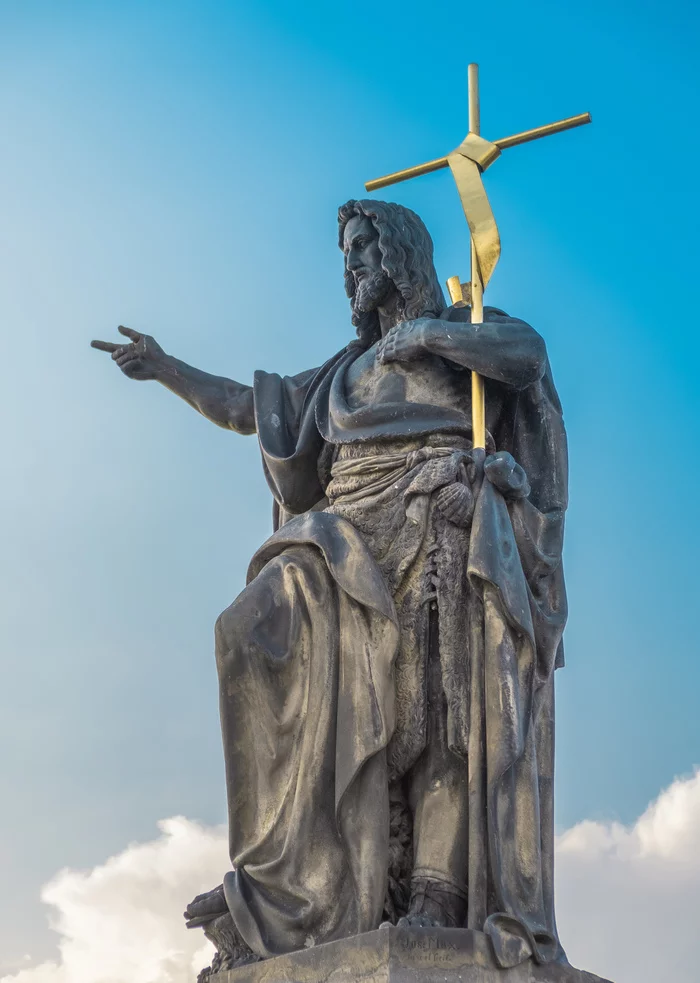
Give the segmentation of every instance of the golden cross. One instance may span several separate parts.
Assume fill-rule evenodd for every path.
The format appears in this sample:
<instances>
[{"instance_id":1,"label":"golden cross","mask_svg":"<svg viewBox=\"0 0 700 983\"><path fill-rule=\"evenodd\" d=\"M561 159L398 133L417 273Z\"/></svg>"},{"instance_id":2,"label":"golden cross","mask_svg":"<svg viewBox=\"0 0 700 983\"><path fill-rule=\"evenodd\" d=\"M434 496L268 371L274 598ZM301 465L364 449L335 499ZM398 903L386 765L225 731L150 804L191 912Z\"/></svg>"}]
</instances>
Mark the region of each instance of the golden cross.
<instances>
[{"instance_id":1,"label":"golden cross","mask_svg":"<svg viewBox=\"0 0 700 983\"><path fill-rule=\"evenodd\" d=\"M502 150L511 147L591 122L590 112L581 114L490 142L480 137L480 112L478 64L469 64L468 69L469 132L463 142L452 152L446 156L375 179L365 184L366 190L370 192L449 166L455 180L470 231L471 259L470 284L461 284L458 276L450 277L447 283L452 303L461 306L468 300L471 306L471 322L479 323L483 322L483 292L492 274L500 255L500 240L496 223L481 178L481 173L498 158ZM472 371L472 422L474 447L485 448L486 439L484 385L482 377Z\"/></svg>"}]
</instances>

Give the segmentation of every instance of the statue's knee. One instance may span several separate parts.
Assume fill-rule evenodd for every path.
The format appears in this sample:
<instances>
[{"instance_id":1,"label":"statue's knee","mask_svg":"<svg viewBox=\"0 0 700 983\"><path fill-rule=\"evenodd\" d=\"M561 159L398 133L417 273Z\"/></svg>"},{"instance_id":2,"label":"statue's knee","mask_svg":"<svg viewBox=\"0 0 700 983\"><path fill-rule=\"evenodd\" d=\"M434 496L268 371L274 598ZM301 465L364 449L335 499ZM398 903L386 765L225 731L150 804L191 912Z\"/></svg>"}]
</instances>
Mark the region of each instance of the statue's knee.
<instances>
[{"instance_id":1,"label":"statue's knee","mask_svg":"<svg viewBox=\"0 0 700 983\"><path fill-rule=\"evenodd\" d=\"M215 638L217 657L221 651L229 647L228 643L231 637L233 627L236 621L236 600L231 605L222 612L217 619L215 625Z\"/></svg>"},{"instance_id":2,"label":"statue's knee","mask_svg":"<svg viewBox=\"0 0 700 983\"><path fill-rule=\"evenodd\" d=\"M274 613L279 619L280 611L275 612L275 596L279 589L279 563L277 558L266 565L258 575L221 614L215 623L215 637L217 664L222 668L229 668L249 650L251 638L257 637L262 626L269 622Z\"/></svg>"},{"instance_id":3,"label":"statue's knee","mask_svg":"<svg viewBox=\"0 0 700 983\"><path fill-rule=\"evenodd\" d=\"M220 615L215 624L215 643L217 663L230 662L240 650L242 640L251 627L249 623L256 618L251 619L251 614L255 615L255 607L251 608L247 594L250 590L250 584Z\"/></svg>"}]
</instances>

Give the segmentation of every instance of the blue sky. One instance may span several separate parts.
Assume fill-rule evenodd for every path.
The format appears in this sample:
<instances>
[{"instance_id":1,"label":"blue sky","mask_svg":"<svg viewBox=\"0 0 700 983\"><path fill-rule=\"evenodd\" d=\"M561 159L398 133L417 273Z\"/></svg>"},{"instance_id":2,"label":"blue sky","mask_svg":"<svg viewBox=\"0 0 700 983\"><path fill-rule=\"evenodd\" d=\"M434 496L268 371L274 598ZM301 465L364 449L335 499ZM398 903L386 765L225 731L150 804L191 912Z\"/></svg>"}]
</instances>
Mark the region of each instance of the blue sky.
<instances>
[{"instance_id":1,"label":"blue sky","mask_svg":"<svg viewBox=\"0 0 700 983\"><path fill-rule=\"evenodd\" d=\"M504 248L487 300L531 322L546 338L569 429L572 497L565 549L571 613L567 637L568 668L559 677L557 815L562 828L586 817L633 820L662 787L700 762L699 667L696 625L700 400L694 287L697 277L697 7L680 2L484 3L390 1L371 7L311 2L0 2L0 192L2 200L3 443L0 733L5 749L0 835L2 960L52 951L38 899L39 886L61 866L89 867L131 841L151 836L157 819L179 813L215 823L225 815L212 642L213 620L242 587L248 557L268 534L270 509L255 442L217 429L157 385L128 382L88 342L93 337L113 338L118 322L152 333L169 353L247 383L257 367L292 373L318 364L352 337L335 224L335 209L373 176L447 152L465 136L467 62L481 63L483 134L493 138L590 109L594 125L507 152L486 177ZM439 277L468 272L467 230L449 175L444 171L396 188L387 196L419 211L434 236Z\"/></svg>"}]
</instances>

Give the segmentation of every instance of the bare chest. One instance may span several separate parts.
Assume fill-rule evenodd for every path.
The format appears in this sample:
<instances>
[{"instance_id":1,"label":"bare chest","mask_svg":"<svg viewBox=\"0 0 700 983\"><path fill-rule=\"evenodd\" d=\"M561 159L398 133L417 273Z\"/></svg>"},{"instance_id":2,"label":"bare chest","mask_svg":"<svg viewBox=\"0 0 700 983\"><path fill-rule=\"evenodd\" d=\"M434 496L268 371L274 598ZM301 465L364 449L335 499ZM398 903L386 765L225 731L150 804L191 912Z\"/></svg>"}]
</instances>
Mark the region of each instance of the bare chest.
<instances>
[{"instance_id":1,"label":"bare chest","mask_svg":"<svg viewBox=\"0 0 700 983\"><path fill-rule=\"evenodd\" d=\"M376 346L373 346L354 361L349 367L346 374L346 398L350 407L356 409L362 406L392 403L419 403L456 409L466 412L470 410L470 395L469 372L451 366L441 358L426 352L419 360L405 363L393 362L381 365L376 358Z\"/></svg>"}]
</instances>

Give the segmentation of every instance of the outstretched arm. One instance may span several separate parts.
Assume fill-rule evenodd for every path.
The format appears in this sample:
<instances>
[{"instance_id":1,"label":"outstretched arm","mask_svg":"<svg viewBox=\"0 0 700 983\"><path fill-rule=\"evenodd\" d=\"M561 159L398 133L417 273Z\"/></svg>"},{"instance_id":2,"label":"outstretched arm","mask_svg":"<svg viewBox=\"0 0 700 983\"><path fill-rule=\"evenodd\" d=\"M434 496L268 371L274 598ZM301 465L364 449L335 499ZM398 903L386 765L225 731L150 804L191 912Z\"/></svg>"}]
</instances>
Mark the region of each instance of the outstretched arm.
<instances>
[{"instance_id":1,"label":"outstretched arm","mask_svg":"<svg viewBox=\"0 0 700 983\"><path fill-rule=\"evenodd\" d=\"M378 355L383 361L411 361L424 355L426 351L515 388L522 389L541 378L546 368L546 349L542 337L526 322L489 311L484 323L457 322L428 318L422 318L401 323L391 330L380 344Z\"/></svg>"},{"instance_id":2,"label":"outstretched arm","mask_svg":"<svg viewBox=\"0 0 700 983\"><path fill-rule=\"evenodd\" d=\"M253 389L229 379L208 374L166 354L154 338L121 326L118 331L130 339L130 343L118 344L101 341L91 341L92 347L110 353L113 359L127 377L139 380L156 380L183 399L204 416L218 425L242 434L251 434L255 432Z\"/></svg>"}]
</instances>

